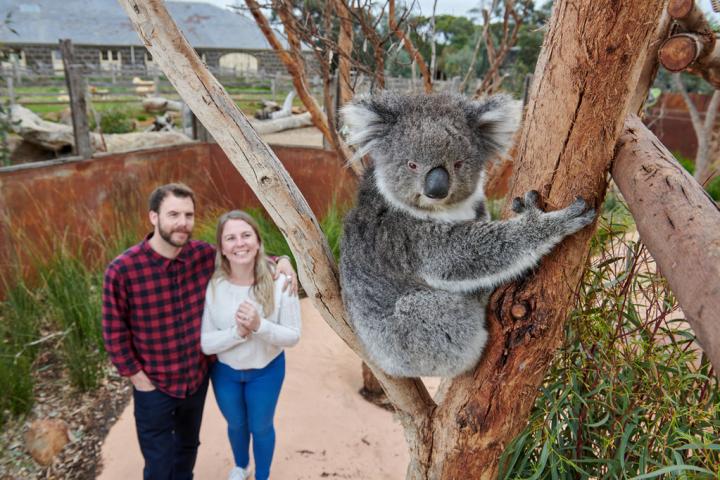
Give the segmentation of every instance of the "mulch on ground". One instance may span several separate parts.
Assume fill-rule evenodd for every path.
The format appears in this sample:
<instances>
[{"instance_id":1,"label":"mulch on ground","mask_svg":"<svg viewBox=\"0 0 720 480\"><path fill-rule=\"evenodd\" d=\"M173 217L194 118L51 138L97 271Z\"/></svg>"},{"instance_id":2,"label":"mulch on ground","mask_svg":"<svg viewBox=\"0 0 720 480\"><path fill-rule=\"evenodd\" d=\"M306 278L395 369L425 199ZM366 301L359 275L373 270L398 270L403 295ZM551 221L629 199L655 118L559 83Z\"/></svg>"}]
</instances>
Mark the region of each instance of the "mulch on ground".
<instances>
[{"instance_id":1,"label":"mulch on ground","mask_svg":"<svg viewBox=\"0 0 720 480\"><path fill-rule=\"evenodd\" d=\"M27 417L10 420L0 435L0 480L65 479L79 480L94 479L101 470L101 445L109 430L130 400L131 390L129 382L118 375L113 367L108 363L105 377L97 390L83 393L72 387L60 360L52 350L41 353L36 363L35 405ZM26 450L24 435L32 421L43 418L60 419L68 424L71 440L48 466L39 465Z\"/></svg>"}]
</instances>

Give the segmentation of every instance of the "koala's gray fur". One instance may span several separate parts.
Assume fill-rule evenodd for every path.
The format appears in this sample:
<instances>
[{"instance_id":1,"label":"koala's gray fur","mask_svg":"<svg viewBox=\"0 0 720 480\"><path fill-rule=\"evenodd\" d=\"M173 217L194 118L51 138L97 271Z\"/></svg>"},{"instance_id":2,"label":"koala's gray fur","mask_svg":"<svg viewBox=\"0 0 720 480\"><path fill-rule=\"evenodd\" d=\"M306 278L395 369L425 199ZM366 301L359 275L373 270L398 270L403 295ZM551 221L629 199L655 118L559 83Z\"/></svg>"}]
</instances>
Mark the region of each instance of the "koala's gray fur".
<instances>
[{"instance_id":1,"label":"koala's gray fur","mask_svg":"<svg viewBox=\"0 0 720 480\"><path fill-rule=\"evenodd\" d=\"M390 375L405 377L430 376L455 376L476 366L487 340L484 313L489 295L496 286L517 278L530 269L563 238L591 223L595 215L581 198L563 210L546 213L537 208L538 192L530 192L512 204L518 215L506 221L490 221L484 207L483 174L487 161L507 148L519 121L520 105L506 96L495 96L476 102L457 95L408 96L382 91L379 95L359 97L343 110L344 123L349 129L349 142L358 146L357 157L368 153L374 161L360 185L356 207L346 216L341 249L341 278L343 298L353 326L371 360Z\"/></svg>"}]
</instances>

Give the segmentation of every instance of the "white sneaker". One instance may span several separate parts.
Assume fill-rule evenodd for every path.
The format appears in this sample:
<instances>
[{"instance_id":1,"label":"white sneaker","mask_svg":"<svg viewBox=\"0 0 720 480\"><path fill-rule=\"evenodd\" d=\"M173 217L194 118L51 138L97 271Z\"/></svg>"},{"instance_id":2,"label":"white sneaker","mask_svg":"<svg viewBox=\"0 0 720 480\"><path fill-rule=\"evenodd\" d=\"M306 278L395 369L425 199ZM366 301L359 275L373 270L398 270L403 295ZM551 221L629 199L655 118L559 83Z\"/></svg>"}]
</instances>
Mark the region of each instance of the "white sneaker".
<instances>
[{"instance_id":1,"label":"white sneaker","mask_svg":"<svg viewBox=\"0 0 720 480\"><path fill-rule=\"evenodd\" d=\"M230 471L229 477L228 475L228 480L250 480L252 473L250 466L244 469L240 467L236 466Z\"/></svg>"}]
</instances>

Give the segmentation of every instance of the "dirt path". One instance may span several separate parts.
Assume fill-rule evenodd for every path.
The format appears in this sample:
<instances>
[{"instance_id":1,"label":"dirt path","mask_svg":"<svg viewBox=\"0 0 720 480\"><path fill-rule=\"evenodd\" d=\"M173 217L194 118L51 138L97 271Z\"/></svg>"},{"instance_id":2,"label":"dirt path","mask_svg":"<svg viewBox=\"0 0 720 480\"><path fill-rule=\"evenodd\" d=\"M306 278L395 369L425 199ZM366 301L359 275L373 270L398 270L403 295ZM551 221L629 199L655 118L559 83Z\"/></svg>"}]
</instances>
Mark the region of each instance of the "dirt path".
<instances>
[{"instance_id":1,"label":"dirt path","mask_svg":"<svg viewBox=\"0 0 720 480\"><path fill-rule=\"evenodd\" d=\"M300 344L287 351L287 372L276 415L277 443L271 478L289 480L330 478L347 479L392 480L404 478L408 458L401 427L390 413L364 401L357 392L362 385L360 362L356 355L337 337L316 312L306 298L302 303L303 332ZM142 461L135 435L131 403L108 435L102 449L104 470L98 478L102 480L124 480L141 477ZM209 390L201 434L201 444L194 477L199 480L224 480L231 466L231 453L225 431L226 425Z\"/></svg>"}]
</instances>

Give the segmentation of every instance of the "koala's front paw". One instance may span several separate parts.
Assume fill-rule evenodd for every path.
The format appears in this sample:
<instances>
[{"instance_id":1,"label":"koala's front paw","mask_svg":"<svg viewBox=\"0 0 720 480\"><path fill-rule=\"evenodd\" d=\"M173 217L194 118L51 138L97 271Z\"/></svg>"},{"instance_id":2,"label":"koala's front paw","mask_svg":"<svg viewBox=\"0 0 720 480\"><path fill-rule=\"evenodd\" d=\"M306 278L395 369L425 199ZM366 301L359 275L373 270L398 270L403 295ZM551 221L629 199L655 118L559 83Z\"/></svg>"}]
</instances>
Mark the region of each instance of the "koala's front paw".
<instances>
[{"instance_id":1,"label":"koala's front paw","mask_svg":"<svg viewBox=\"0 0 720 480\"><path fill-rule=\"evenodd\" d=\"M569 206L561 210L547 214L550 217L554 217L554 219L559 221L561 227L564 235L569 235L578 231L591 223L595 219L596 213L592 208L588 209L586 201L581 197L576 197L575 201Z\"/></svg>"},{"instance_id":2,"label":"koala's front paw","mask_svg":"<svg viewBox=\"0 0 720 480\"><path fill-rule=\"evenodd\" d=\"M532 190L525 193L524 198L518 197L514 197L512 204L512 209L515 213L519 214L526 213L541 213L538 203L540 196L536 190Z\"/></svg>"}]
</instances>

